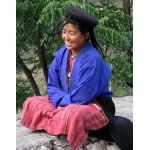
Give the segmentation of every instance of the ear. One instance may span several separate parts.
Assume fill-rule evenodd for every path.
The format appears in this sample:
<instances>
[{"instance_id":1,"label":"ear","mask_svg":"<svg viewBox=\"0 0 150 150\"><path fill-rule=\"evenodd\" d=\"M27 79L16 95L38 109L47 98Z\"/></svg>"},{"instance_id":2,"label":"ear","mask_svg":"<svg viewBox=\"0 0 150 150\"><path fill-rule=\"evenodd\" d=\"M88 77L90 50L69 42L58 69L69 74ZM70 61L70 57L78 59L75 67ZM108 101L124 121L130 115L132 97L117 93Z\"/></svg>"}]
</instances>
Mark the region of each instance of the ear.
<instances>
[{"instance_id":1,"label":"ear","mask_svg":"<svg viewBox=\"0 0 150 150\"><path fill-rule=\"evenodd\" d=\"M89 32L86 32L85 35L85 39L86 41L89 37Z\"/></svg>"}]
</instances>

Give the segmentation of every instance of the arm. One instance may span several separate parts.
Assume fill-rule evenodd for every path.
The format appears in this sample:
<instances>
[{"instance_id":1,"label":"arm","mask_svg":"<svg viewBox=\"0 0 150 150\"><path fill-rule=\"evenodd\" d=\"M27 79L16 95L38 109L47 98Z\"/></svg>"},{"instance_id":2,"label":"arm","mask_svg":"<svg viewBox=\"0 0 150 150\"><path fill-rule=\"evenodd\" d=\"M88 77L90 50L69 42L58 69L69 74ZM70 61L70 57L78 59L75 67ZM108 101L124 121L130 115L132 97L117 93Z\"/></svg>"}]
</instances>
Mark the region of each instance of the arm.
<instances>
[{"instance_id":1,"label":"arm","mask_svg":"<svg viewBox=\"0 0 150 150\"><path fill-rule=\"evenodd\" d=\"M93 58L90 57L86 59L85 63L82 63L81 66L79 73L79 77L78 86L70 92L70 93L63 97L60 103L60 106L65 106L71 103L82 104L90 103L90 102L102 92L107 87L108 81L106 78L102 78L105 76L105 73L110 73L109 71L107 72L105 70L105 65L102 60L99 57Z\"/></svg>"},{"instance_id":2,"label":"arm","mask_svg":"<svg viewBox=\"0 0 150 150\"><path fill-rule=\"evenodd\" d=\"M59 104L61 100L65 95L66 97L66 92L62 90L60 82L59 73L59 66L57 60L57 58L55 57L49 68L48 73L48 78L47 89L48 95L50 99L51 100L54 107L54 108L58 108L57 107Z\"/></svg>"}]
</instances>

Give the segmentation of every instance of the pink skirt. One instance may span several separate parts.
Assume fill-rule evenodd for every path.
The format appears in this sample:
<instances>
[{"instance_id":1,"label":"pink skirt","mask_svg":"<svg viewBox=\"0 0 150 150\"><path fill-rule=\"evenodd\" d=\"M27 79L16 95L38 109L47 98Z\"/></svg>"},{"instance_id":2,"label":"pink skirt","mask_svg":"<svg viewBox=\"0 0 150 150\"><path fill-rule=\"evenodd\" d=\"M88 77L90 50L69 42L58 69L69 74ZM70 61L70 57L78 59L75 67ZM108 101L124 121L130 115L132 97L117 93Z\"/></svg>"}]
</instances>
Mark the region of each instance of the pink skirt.
<instances>
[{"instance_id":1,"label":"pink skirt","mask_svg":"<svg viewBox=\"0 0 150 150\"><path fill-rule=\"evenodd\" d=\"M23 103L23 114L20 123L31 130L43 130L43 129L48 133L52 135L58 135L63 134L67 135L67 140L69 143L72 150L79 148L82 144L86 142L88 136L89 130L97 130L101 128L109 123L108 119L104 113L101 107L97 102L96 100L92 101L94 102L87 105L71 104L70 104L65 107L59 107L55 110L51 102L48 97L49 96L34 96L29 98Z\"/></svg>"}]
</instances>

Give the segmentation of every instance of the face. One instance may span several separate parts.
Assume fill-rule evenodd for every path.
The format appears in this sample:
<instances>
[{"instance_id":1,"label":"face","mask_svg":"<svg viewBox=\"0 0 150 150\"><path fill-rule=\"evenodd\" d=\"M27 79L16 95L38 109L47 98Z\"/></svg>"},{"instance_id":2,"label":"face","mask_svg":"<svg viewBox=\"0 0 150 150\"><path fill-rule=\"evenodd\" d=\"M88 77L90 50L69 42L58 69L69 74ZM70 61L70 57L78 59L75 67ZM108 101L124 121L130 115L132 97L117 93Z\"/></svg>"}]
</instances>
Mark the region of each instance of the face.
<instances>
[{"instance_id":1,"label":"face","mask_svg":"<svg viewBox=\"0 0 150 150\"><path fill-rule=\"evenodd\" d=\"M67 48L68 49L72 51L77 52L82 48L85 43L85 39L88 38L84 36L76 25L69 23L68 23L63 27L62 32L62 39L63 39L65 44Z\"/></svg>"}]
</instances>

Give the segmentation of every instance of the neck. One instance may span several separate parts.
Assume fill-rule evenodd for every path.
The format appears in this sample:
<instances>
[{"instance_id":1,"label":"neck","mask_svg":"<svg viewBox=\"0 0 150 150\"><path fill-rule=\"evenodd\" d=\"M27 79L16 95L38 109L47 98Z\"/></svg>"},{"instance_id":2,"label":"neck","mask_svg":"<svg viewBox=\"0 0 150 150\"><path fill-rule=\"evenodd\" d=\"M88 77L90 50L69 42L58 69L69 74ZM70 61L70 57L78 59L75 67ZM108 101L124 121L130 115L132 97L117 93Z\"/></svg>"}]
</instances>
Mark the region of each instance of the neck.
<instances>
[{"instance_id":1,"label":"neck","mask_svg":"<svg viewBox=\"0 0 150 150\"><path fill-rule=\"evenodd\" d=\"M76 57L81 49L85 46L85 42L82 46L75 50L69 50L71 51L70 54L72 59L76 58Z\"/></svg>"}]
</instances>

